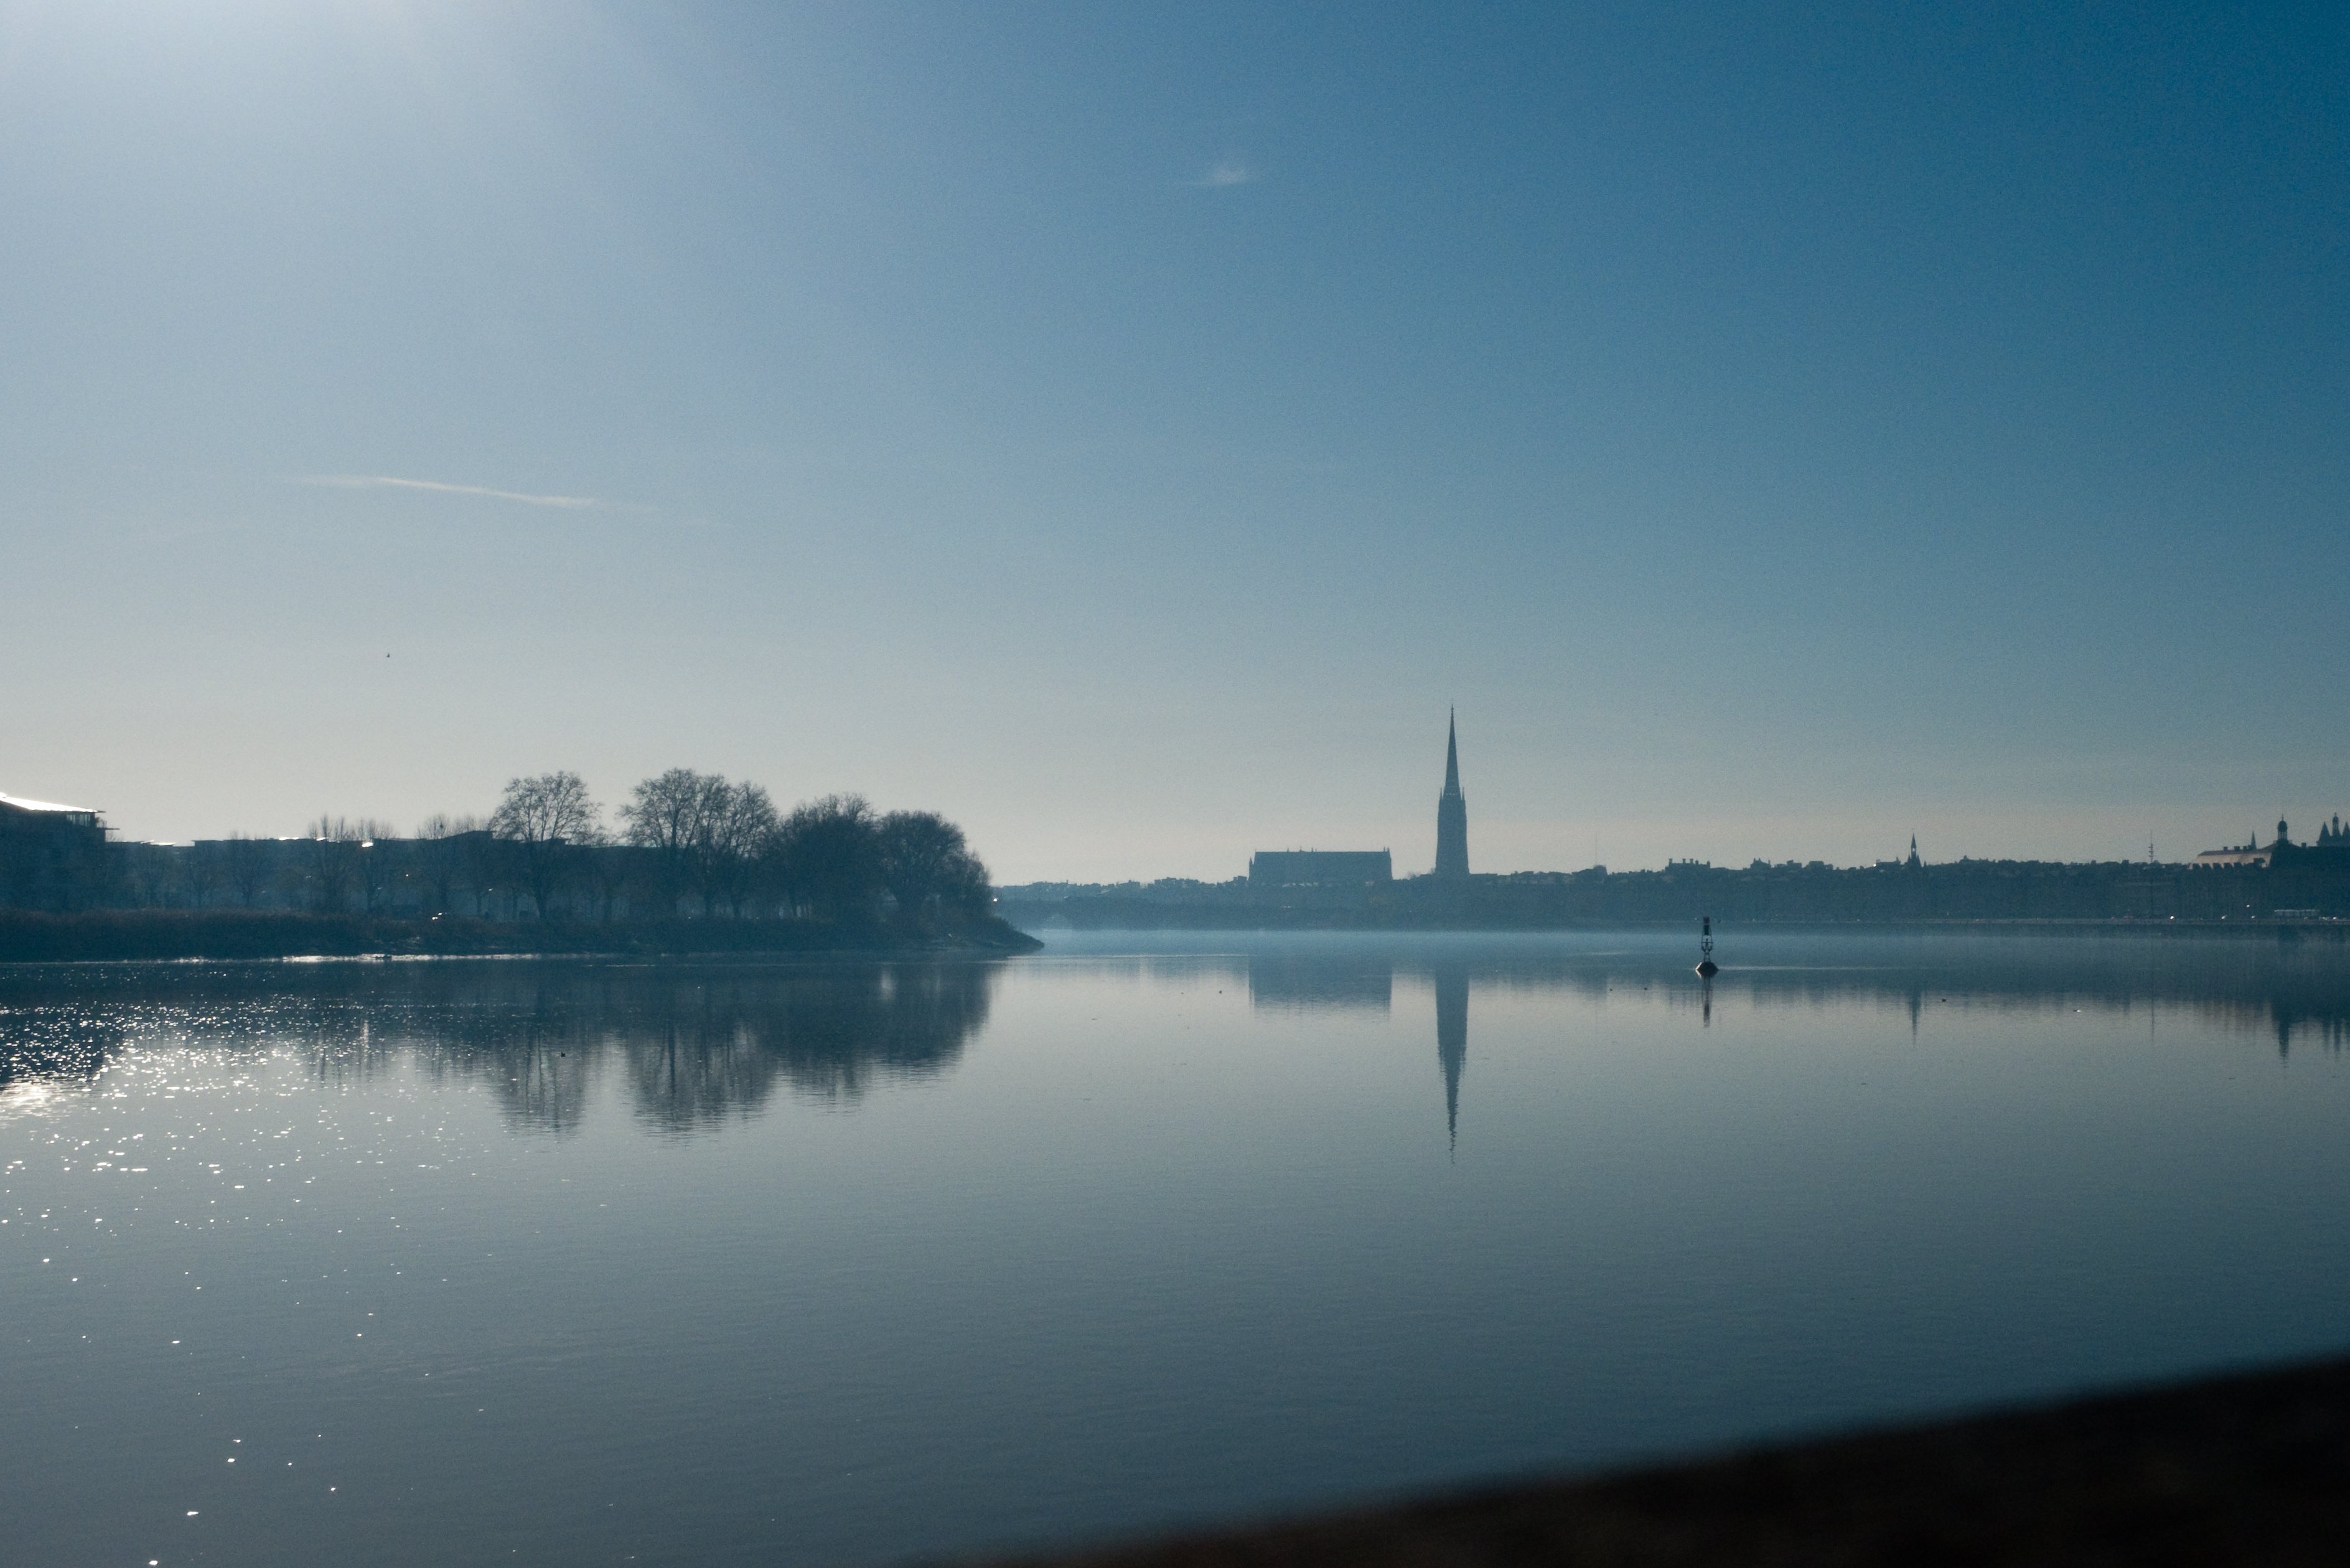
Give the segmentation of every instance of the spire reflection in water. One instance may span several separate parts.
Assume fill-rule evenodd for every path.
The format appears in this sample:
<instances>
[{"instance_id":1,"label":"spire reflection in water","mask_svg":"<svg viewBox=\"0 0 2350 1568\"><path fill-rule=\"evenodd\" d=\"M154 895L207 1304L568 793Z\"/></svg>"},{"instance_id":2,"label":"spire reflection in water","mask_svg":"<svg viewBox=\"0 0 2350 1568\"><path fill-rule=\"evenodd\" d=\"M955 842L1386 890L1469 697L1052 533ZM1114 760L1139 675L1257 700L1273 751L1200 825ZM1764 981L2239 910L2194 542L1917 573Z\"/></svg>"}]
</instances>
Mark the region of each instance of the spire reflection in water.
<instances>
[{"instance_id":1,"label":"spire reflection in water","mask_svg":"<svg viewBox=\"0 0 2350 1568\"><path fill-rule=\"evenodd\" d=\"M1438 963L1433 970L1434 996L1439 1064L1444 1080L1448 1151L1457 1150L1460 1087L1468 1050L1469 970L1465 961L1452 960Z\"/></svg>"},{"instance_id":2,"label":"spire reflection in water","mask_svg":"<svg viewBox=\"0 0 2350 1568\"><path fill-rule=\"evenodd\" d=\"M933 1559L1157 1528L1168 1497L1203 1518L1701 1447L2324 1349L2337 1344L2350 1260L2326 1246L2350 1172L2350 941L1742 930L1710 1000L1681 927L1553 935L1123 933L1003 965L336 964L0 973L0 1263L12 1344L0 1455L13 1551L27 1562L173 1561L157 1523L253 1568L367 1560L490 1564L523 1541L546 1558L841 1563ZM1471 1159L1436 1159L1437 1098ZM1463 1105L1472 992L1481 1076Z\"/></svg>"}]
</instances>

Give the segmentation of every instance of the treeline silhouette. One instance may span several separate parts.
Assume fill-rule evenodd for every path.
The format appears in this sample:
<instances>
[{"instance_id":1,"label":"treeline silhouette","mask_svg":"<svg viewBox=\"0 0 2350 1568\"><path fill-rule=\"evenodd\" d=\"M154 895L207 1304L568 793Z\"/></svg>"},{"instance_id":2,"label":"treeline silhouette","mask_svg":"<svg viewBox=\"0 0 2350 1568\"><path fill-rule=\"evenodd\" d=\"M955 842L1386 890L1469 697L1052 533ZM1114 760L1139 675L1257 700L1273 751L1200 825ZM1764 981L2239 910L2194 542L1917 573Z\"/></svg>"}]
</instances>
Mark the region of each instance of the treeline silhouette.
<instances>
[{"instance_id":1,"label":"treeline silhouette","mask_svg":"<svg viewBox=\"0 0 2350 1568\"><path fill-rule=\"evenodd\" d=\"M405 838L377 819L322 815L291 839L238 835L187 846L120 844L120 885L104 903L143 909L285 910L323 915L590 922L673 919L806 920L941 934L985 919L991 900L988 870L956 825L931 810L877 811L859 794L830 794L780 812L762 785L680 768L640 781L609 818L578 774L564 771L513 779L487 817L435 814Z\"/></svg>"}]
</instances>

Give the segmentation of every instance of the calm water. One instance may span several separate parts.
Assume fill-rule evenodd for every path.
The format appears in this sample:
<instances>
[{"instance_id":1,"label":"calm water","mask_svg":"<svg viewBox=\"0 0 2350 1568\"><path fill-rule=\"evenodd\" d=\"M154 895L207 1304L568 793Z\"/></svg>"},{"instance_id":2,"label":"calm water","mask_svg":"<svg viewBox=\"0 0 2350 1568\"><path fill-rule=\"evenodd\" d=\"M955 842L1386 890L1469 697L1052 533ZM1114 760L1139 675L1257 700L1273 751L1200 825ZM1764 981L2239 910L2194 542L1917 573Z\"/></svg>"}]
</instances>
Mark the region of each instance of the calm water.
<instances>
[{"instance_id":1,"label":"calm water","mask_svg":"<svg viewBox=\"0 0 2350 1568\"><path fill-rule=\"evenodd\" d=\"M515 963L0 971L0 1501L10 1562L45 1564L860 1562L1099 1536L1548 1467L1581 1466L2350 1345L2350 958L2339 941L1731 936L1709 994L1680 938L1094 938L1001 965L660 969Z\"/></svg>"}]
</instances>

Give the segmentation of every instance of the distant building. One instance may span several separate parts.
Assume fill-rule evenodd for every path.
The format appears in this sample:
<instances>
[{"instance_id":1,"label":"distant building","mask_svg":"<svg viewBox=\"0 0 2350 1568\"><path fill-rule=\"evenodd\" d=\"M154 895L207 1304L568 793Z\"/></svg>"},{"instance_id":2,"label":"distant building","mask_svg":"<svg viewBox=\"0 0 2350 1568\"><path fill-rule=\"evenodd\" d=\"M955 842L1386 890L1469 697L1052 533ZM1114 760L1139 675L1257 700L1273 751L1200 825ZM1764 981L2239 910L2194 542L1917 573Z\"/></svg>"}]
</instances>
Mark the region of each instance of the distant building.
<instances>
[{"instance_id":1,"label":"distant building","mask_svg":"<svg viewBox=\"0 0 2350 1568\"><path fill-rule=\"evenodd\" d=\"M1904 858L1879 860L1875 863L1877 869L1883 871L1918 870L1922 868L1916 836L1912 834L1908 857Z\"/></svg>"},{"instance_id":2,"label":"distant building","mask_svg":"<svg viewBox=\"0 0 2350 1568\"><path fill-rule=\"evenodd\" d=\"M2281 819L2277 825L2276 839L2266 847L2257 845L2257 835L2248 837L2246 845L2199 853L2192 863L2195 867L2216 867L2235 866L2262 867L2270 866L2278 849L2291 849L2287 823Z\"/></svg>"},{"instance_id":3,"label":"distant building","mask_svg":"<svg viewBox=\"0 0 2350 1568\"><path fill-rule=\"evenodd\" d=\"M1355 887L1392 881L1391 851L1257 851L1251 858L1248 878L1252 888L1318 886L1323 887Z\"/></svg>"},{"instance_id":4,"label":"distant building","mask_svg":"<svg viewBox=\"0 0 2350 1568\"><path fill-rule=\"evenodd\" d=\"M96 809L19 798L0 794L0 906L54 911L88 908L102 902L108 887L107 832Z\"/></svg>"},{"instance_id":5,"label":"distant building","mask_svg":"<svg viewBox=\"0 0 2350 1568\"><path fill-rule=\"evenodd\" d=\"M1446 772L1444 786L1438 805L1437 843L1433 873L1436 877L1451 880L1465 880L1470 874L1466 830L1465 804L1460 784L1457 751L1457 731L1452 718L1449 714Z\"/></svg>"}]
</instances>

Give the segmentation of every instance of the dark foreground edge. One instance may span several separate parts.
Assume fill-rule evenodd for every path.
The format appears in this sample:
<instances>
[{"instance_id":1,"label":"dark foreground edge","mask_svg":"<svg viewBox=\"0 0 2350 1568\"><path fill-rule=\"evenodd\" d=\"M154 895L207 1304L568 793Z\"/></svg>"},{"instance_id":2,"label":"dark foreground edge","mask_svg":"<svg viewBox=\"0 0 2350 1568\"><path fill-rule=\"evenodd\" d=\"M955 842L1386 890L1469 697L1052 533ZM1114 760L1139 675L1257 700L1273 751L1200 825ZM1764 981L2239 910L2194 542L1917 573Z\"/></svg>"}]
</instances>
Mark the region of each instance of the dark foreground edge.
<instances>
[{"instance_id":1,"label":"dark foreground edge","mask_svg":"<svg viewBox=\"0 0 2350 1568\"><path fill-rule=\"evenodd\" d=\"M1127 1568L1260 1568L1294 1564L1476 1568L1495 1564L1681 1565L2000 1564L2339 1564L2350 1561L2350 1359L2053 1407L1803 1444L1586 1480L1531 1484L1292 1522L1018 1563Z\"/></svg>"}]
</instances>

